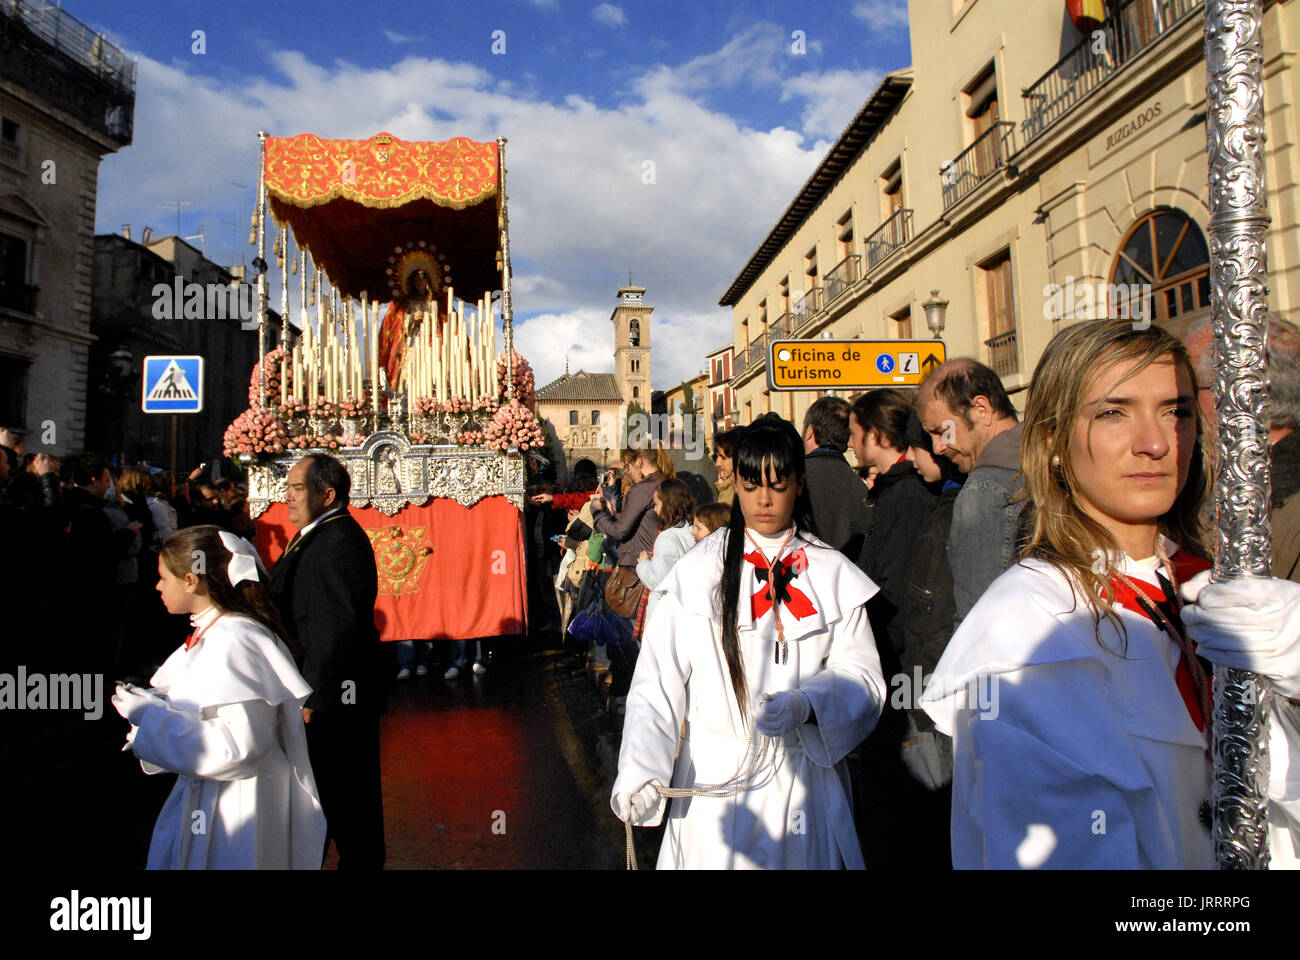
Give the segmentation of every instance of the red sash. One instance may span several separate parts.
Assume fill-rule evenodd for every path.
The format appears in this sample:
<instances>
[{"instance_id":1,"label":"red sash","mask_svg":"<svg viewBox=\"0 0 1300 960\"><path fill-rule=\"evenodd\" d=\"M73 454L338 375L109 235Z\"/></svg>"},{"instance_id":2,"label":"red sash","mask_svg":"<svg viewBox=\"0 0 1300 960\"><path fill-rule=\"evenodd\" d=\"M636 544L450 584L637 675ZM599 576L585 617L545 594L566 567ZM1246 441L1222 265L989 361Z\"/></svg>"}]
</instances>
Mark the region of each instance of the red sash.
<instances>
[{"instance_id":1,"label":"red sash","mask_svg":"<svg viewBox=\"0 0 1300 960\"><path fill-rule=\"evenodd\" d=\"M1185 654L1180 654L1175 678L1178 689L1191 718L1199 731L1204 731L1206 719L1203 714ZM1159 620L1153 616L1130 587L1117 577L1112 577L1111 583L1116 603L1148 619L1165 631ZM1181 584L1211 566L1210 562L1186 553L1180 552L1170 559L1177 582ZM1173 598L1167 597L1161 587L1142 581L1142 586L1152 600L1173 607ZM1207 670L1206 683L1208 688L1211 681Z\"/></svg>"}]
</instances>

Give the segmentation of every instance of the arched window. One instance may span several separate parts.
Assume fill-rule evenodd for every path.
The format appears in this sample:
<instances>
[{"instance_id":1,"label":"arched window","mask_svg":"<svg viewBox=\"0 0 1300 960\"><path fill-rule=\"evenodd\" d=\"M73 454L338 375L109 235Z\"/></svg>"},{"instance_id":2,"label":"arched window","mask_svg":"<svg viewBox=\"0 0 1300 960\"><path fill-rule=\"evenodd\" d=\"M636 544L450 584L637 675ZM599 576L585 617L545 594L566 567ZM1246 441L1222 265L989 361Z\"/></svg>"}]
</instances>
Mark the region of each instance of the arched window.
<instances>
[{"instance_id":1,"label":"arched window","mask_svg":"<svg viewBox=\"0 0 1300 960\"><path fill-rule=\"evenodd\" d=\"M636 319L631 319L629 328L630 334L630 346L640 346L640 338L639 321Z\"/></svg>"},{"instance_id":2,"label":"arched window","mask_svg":"<svg viewBox=\"0 0 1300 960\"><path fill-rule=\"evenodd\" d=\"M577 410L569 410L569 421L570 425L578 425L579 421L578 412Z\"/></svg>"},{"instance_id":3,"label":"arched window","mask_svg":"<svg viewBox=\"0 0 1300 960\"><path fill-rule=\"evenodd\" d=\"M1208 247L1202 231L1190 217L1178 210L1160 209L1141 217L1132 227L1121 245L1112 270L1111 282L1117 286L1117 301L1121 312L1128 302L1130 293L1137 294L1142 284L1150 284L1153 301L1153 314L1149 319L1157 323L1209 308L1210 302L1209 257Z\"/></svg>"}]
</instances>

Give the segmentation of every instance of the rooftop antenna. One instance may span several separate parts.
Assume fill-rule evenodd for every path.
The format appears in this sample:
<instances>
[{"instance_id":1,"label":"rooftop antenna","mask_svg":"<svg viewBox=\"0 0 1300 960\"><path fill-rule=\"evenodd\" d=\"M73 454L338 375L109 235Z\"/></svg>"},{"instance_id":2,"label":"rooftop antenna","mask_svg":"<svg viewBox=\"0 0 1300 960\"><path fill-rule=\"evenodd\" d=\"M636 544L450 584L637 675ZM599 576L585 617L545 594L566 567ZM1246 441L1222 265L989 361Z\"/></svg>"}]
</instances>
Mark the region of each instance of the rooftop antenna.
<instances>
[{"instance_id":1,"label":"rooftop antenna","mask_svg":"<svg viewBox=\"0 0 1300 960\"><path fill-rule=\"evenodd\" d=\"M191 201L177 200L171 200L160 203L161 206L168 206L175 205L176 209L176 235L181 237L180 215L181 217L181 207L192 205Z\"/></svg>"},{"instance_id":2,"label":"rooftop antenna","mask_svg":"<svg viewBox=\"0 0 1300 960\"><path fill-rule=\"evenodd\" d=\"M221 226L231 226L232 238L232 243L230 265L234 266L234 259L235 255L238 251L237 232L237 223L230 221L220 221ZM244 254L241 254L241 263L246 264L246 258Z\"/></svg>"},{"instance_id":3,"label":"rooftop antenna","mask_svg":"<svg viewBox=\"0 0 1300 960\"><path fill-rule=\"evenodd\" d=\"M206 239L204 226L201 224L198 229L198 233L194 235L181 238L187 241L197 239L200 241L201 251L206 258Z\"/></svg>"}]
</instances>

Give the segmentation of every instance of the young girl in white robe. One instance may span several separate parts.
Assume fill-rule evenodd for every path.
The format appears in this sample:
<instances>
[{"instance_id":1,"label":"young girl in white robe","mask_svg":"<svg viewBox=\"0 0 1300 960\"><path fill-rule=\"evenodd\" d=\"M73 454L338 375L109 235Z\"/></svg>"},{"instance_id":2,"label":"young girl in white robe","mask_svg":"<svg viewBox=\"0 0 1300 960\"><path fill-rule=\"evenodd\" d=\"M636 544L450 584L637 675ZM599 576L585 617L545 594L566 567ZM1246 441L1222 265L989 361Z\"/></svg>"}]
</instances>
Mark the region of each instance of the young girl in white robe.
<instances>
[{"instance_id":1,"label":"young girl in white robe","mask_svg":"<svg viewBox=\"0 0 1300 960\"><path fill-rule=\"evenodd\" d=\"M1276 681L1271 739L1271 845L1274 865L1295 866L1300 818L1300 774L1295 707L1285 699L1300 694L1300 585L1260 577L1204 586L1209 573L1199 517L1207 486L1194 371L1181 344L1156 326L1142 331L1124 321L1075 324L1054 337L1039 363L1028 400L1021 448L1031 532L1026 558L998 578L966 617L940 661L921 702L940 730L954 737L952 848L956 868L1214 868L1210 822L1212 764L1208 754L1211 711L1208 671L1200 658L1265 673ZM1243 636L1248 623L1260 636Z\"/></svg>"},{"instance_id":2,"label":"young girl in white robe","mask_svg":"<svg viewBox=\"0 0 1300 960\"><path fill-rule=\"evenodd\" d=\"M325 822L307 752L302 706L310 692L281 636L285 635L262 583L256 555L248 542L210 525L180 529L168 538L159 557L159 591L170 613L190 615L193 632L153 675L148 691L119 684L112 703L132 725L126 739L147 774L173 772L179 777L156 822L148 858L148 869L320 869L324 851Z\"/></svg>"},{"instance_id":3,"label":"young girl in white robe","mask_svg":"<svg viewBox=\"0 0 1300 960\"><path fill-rule=\"evenodd\" d=\"M627 703L622 745L611 805L619 818L638 826L657 826L667 811L668 823L659 858L658 868L862 868L844 757L871 732L884 702L885 686L864 605L877 588L838 552L812 534L804 485L803 444L791 424L767 414L750 426L733 455L738 486L730 524L704 539L678 562L658 588L659 601L649 617ZM729 781L731 796L680 796L669 803L660 788L706 788ZM749 778L734 779L753 761L755 740L771 737L771 758Z\"/></svg>"}]
</instances>

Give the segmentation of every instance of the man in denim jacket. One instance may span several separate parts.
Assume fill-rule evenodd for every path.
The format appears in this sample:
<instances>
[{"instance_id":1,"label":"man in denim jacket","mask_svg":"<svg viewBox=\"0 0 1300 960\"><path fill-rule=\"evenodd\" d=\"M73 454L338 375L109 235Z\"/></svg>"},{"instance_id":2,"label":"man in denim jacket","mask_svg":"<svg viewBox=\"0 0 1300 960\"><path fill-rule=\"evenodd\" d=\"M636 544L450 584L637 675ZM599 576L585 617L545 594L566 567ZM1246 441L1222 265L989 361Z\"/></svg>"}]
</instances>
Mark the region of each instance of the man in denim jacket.
<instances>
[{"instance_id":1,"label":"man in denim jacket","mask_svg":"<svg viewBox=\"0 0 1300 960\"><path fill-rule=\"evenodd\" d=\"M925 429L932 437L934 455L944 454L968 477L955 501L947 551L954 581L955 622L957 626L989 586L1015 561L1022 505L1012 500L1022 486L1019 450L1022 426L999 377L992 369L970 358L958 358L937 368L921 387L916 409Z\"/></svg>"}]
</instances>

